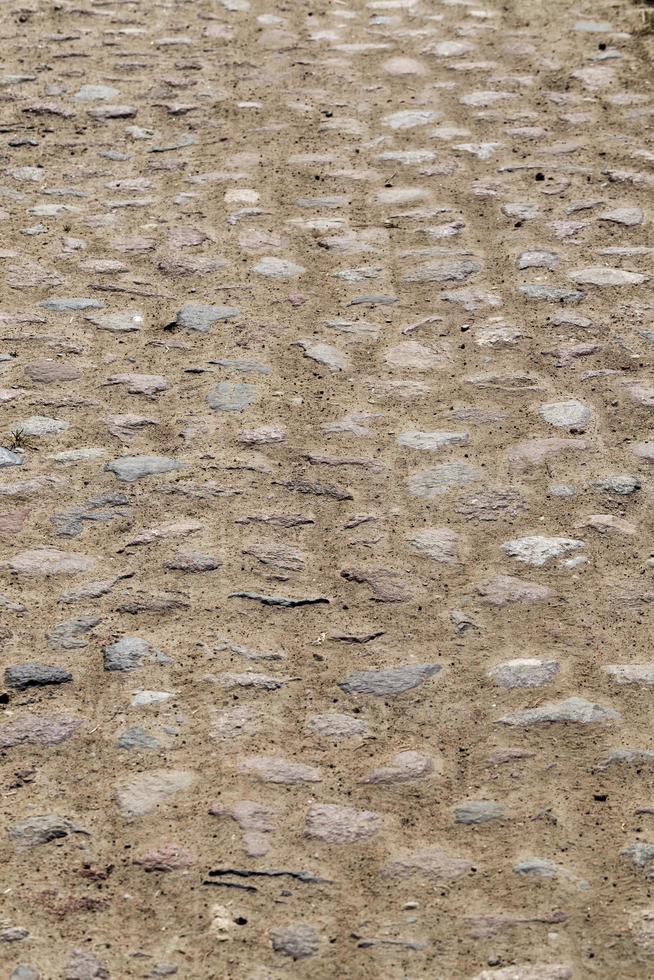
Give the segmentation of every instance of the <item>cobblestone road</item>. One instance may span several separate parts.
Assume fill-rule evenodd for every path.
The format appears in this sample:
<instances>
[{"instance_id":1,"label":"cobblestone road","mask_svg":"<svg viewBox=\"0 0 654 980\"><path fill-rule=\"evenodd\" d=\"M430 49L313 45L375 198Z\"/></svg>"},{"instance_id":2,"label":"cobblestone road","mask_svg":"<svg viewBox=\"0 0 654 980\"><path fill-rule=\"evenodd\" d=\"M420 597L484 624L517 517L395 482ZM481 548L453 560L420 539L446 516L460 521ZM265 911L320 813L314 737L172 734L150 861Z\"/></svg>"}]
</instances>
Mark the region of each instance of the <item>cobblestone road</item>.
<instances>
[{"instance_id":1,"label":"cobblestone road","mask_svg":"<svg viewBox=\"0 0 654 980\"><path fill-rule=\"evenodd\" d=\"M0 374L0 642L5 676L1 701L0 974L13 980L166 977L231 980L558 980L654 976L653 497L654 326L652 292L652 37L643 32L647 10L629 4L472 0L357 0L266 5L255 0L6 0L0 10Z\"/></svg>"}]
</instances>

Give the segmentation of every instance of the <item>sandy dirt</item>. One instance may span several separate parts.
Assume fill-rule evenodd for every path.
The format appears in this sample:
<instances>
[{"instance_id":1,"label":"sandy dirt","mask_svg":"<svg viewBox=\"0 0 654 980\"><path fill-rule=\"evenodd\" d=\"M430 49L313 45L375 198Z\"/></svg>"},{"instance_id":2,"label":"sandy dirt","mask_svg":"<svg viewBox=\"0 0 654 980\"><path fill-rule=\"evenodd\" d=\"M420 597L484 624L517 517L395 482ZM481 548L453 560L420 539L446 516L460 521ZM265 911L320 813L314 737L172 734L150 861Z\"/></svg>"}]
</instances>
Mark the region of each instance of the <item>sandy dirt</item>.
<instances>
[{"instance_id":1,"label":"sandy dirt","mask_svg":"<svg viewBox=\"0 0 654 980\"><path fill-rule=\"evenodd\" d=\"M384 0L266 5L256 0L8 0L0 7L0 284L0 644L4 674L1 701L0 974L13 980L168 977L196 980L418 980L574 980L654 976L653 495L654 337L651 222L653 188L651 36L643 35L644 9L628 4Z\"/></svg>"}]
</instances>

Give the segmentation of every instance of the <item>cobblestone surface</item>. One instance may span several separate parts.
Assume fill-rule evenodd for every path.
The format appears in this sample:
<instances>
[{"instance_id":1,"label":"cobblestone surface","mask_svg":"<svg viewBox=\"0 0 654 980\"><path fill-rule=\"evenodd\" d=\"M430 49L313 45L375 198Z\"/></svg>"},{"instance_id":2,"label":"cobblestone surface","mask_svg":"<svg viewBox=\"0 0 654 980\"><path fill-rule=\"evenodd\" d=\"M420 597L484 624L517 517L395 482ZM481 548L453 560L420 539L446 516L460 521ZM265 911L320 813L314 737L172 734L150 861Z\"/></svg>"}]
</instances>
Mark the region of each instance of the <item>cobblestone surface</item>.
<instances>
[{"instance_id":1,"label":"cobblestone surface","mask_svg":"<svg viewBox=\"0 0 654 980\"><path fill-rule=\"evenodd\" d=\"M652 293L651 38L642 34L641 8L628 4L477 0L347 0L269 5L251 0L8 0L0 6L0 284L0 647L3 659L0 973L15 980L113 978L541 980L654 976L654 807L652 713L654 307Z\"/></svg>"}]
</instances>

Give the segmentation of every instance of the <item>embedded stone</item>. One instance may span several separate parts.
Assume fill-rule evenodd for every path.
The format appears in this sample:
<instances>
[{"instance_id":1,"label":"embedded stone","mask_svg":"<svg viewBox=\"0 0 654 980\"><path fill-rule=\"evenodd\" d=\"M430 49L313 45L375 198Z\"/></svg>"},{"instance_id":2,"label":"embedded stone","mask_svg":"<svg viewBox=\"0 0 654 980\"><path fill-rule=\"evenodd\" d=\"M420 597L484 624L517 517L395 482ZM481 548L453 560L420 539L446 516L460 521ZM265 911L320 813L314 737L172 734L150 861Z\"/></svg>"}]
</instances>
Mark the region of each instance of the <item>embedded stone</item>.
<instances>
[{"instance_id":1,"label":"embedded stone","mask_svg":"<svg viewBox=\"0 0 654 980\"><path fill-rule=\"evenodd\" d=\"M240 310L236 307L204 305L190 303L183 306L177 313L175 322L178 327L203 333L209 332L213 324L232 320L240 317Z\"/></svg>"},{"instance_id":2,"label":"embedded stone","mask_svg":"<svg viewBox=\"0 0 654 980\"><path fill-rule=\"evenodd\" d=\"M172 797L189 789L195 780L195 774L187 771L177 770L155 770L133 775L120 784L116 796L119 808L124 817L131 818L142 816L169 802Z\"/></svg>"},{"instance_id":3,"label":"embedded stone","mask_svg":"<svg viewBox=\"0 0 654 980\"><path fill-rule=\"evenodd\" d=\"M309 838L331 843L344 845L367 840L376 835L383 828L383 818L375 812L331 804L313 804L307 812L304 835Z\"/></svg>"},{"instance_id":4,"label":"embedded stone","mask_svg":"<svg viewBox=\"0 0 654 980\"><path fill-rule=\"evenodd\" d=\"M527 727L540 724L563 723L591 724L620 719L620 714L615 710L587 700L580 697L571 697L561 701L548 703L536 708L520 710L506 715L499 719L498 723L516 727Z\"/></svg>"},{"instance_id":5,"label":"embedded stone","mask_svg":"<svg viewBox=\"0 0 654 980\"><path fill-rule=\"evenodd\" d=\"M460 486L465 486L482 478L481 470L470 464L462 462L454 462L440 465L431 469L416 473L409 477L408 486L410 495L425 500L431 500Z\"/></svg>"},{"instance_id":6,"label":"embedded stone","mask_svg":"<svg viewBox=\"0 0 654 980\"><path fill-rule=\"evenodd\" d=\"M212 410L226 412L240 412L246 409L257 397L258 391L255 385L244 383L238 383L222 382L215 386L206 396L207 403Z\"/></svg>"},{"instance_id":7,"label":"embedded stone","mask_svg":"<svg viewBox=\"0 0 654 980\"><path fill-rule=\"evenodd\" d=\"M59 685L72 681L72 674L67 670L61 667L44 665L33 663L25 663L7 667L4 672L4 681L7 687L19 690L24 690L30 687L37 687L51 685Z\"/></svg>"},{"instance_id":8,"label":"embedded stone","mask_svg":"<svg viewBox=\"0 0 654 980\"><path fill-rule=\"evenodd\" d=\"M113 473L120 482L132 483L149 476L162 474L180 470L185 468L184 464L174 459L167 457L142 455L138 456L127 456L121 457L105 465L104 470Z\"/></svg>"},{"instance_id":9,"label":"embedded stone","mask_svg":"<svg viewBox=\"0 0 654 980\"><path fill-rule=\"evenodd\" d=\"M502 549L509 557L526 564L541 567L554 558L558 558L571 552L576 551L584 547L584 542L576 539L557 537L549 537L541 535L532 535L521 538L509 540L502 544Z\"/></svg>"},{"instance_id":10,"label":"embedded stone","mask_svg":"<svg viewBox=\"0 0 654 980\"><path fill-rule=\"evenodd\" d=\"M508 688L536 688L548 683L555 678L559 671L559 663L554 660L544 660L537 658L526 658L507 661L498 664L489 669L488 676L501 687Z\"/></svg>"},{"instance_id":11,"label":"embedded stone","mask_svg":"<svg viewBox=\"0 0 654 980\"><path fill-rule=\"evenodd\" d=\"M295 960L302 959L315 955L319 952L320 944L319 936L313 926L304 922L295 922L283 927L279 927L269 931L272 947L274 951Z\"/></svg>"},{"instance_id":12,"label":"embedded stone","mask_svg":"<svg viewBox=\"0 0 654 980\"><path fill-rule=\"evenodd\" d=\"M89 570L95 563L95 559L88 556L62 551L55 548L46 547L21 552L6 561L0 563L0 569L5 569L15 574L31 576L46 576L58 574L76 574Z\"/></svg>"},{"instance_id":13,"label":"embedded stone","mask_svg":"<svg viewBox=\"0 0 654 980\"><path fill-rule=\"evenodd\" d=\"M237 772L242 775L254 776L264 782L291 785L320 782L322 777L318 768L278 757L270 756L252 756L237 762Z\"/></svg>"},{"instance_id":14,"label":"embedded stone","mask_svg":"<svg viewBox=\"0 0 654 980\"><path fill-rule=\"evenodd\" d=\"M337 684L346 694L370 694L376 696L399 695L420 685L430 678L438 674L443 669L437 664L409 664L377 670L355 671Z\"/></svg>"}]
</instances>

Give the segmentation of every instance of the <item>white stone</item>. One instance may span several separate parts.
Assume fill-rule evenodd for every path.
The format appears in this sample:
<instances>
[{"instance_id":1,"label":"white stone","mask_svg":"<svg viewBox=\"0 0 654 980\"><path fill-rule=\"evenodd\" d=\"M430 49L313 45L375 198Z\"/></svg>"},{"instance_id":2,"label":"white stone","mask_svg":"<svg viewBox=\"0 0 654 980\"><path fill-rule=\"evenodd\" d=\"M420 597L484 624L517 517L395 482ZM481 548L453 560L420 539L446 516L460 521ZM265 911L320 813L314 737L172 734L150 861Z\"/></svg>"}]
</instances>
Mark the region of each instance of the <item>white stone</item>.
<instances>
[{"instance_id":1,"label":"white stone","mask_svg":"<svg viewBox=\"0 0 654 980\"><path fill-rule=\"evenodd\" d=\"M502 544L502 550L510 557L522 563L540 567L544 565L549 561L585 547L583 541L562 537L549 537L541 535L532 535L509 540Z\"/></svg>"},{"instance_id":2,"label":"white stone","mask_svg":"<svg viewBox=\"0 0 654 980\"><path fill-rule=\"evenodd\" d=\"M543 420L556 427L567 428L578 428L584 426L591 416L591 410L582 403L574 399L565 401L546 403L539 406L538 413Z\"/></svg>"},{"instance_id":3,"label":"white stone","mask_svg":"<svg viewBox=\"0 0 654 980\"><path fill-rule=\"evenodd\" d=\"M642 274L620 269L607 267L588 267L583 269L571 271L567 277L578 284L587 284L599 286L637 285L647 281L648 277Z\"/></svg>"}]
</instances>

